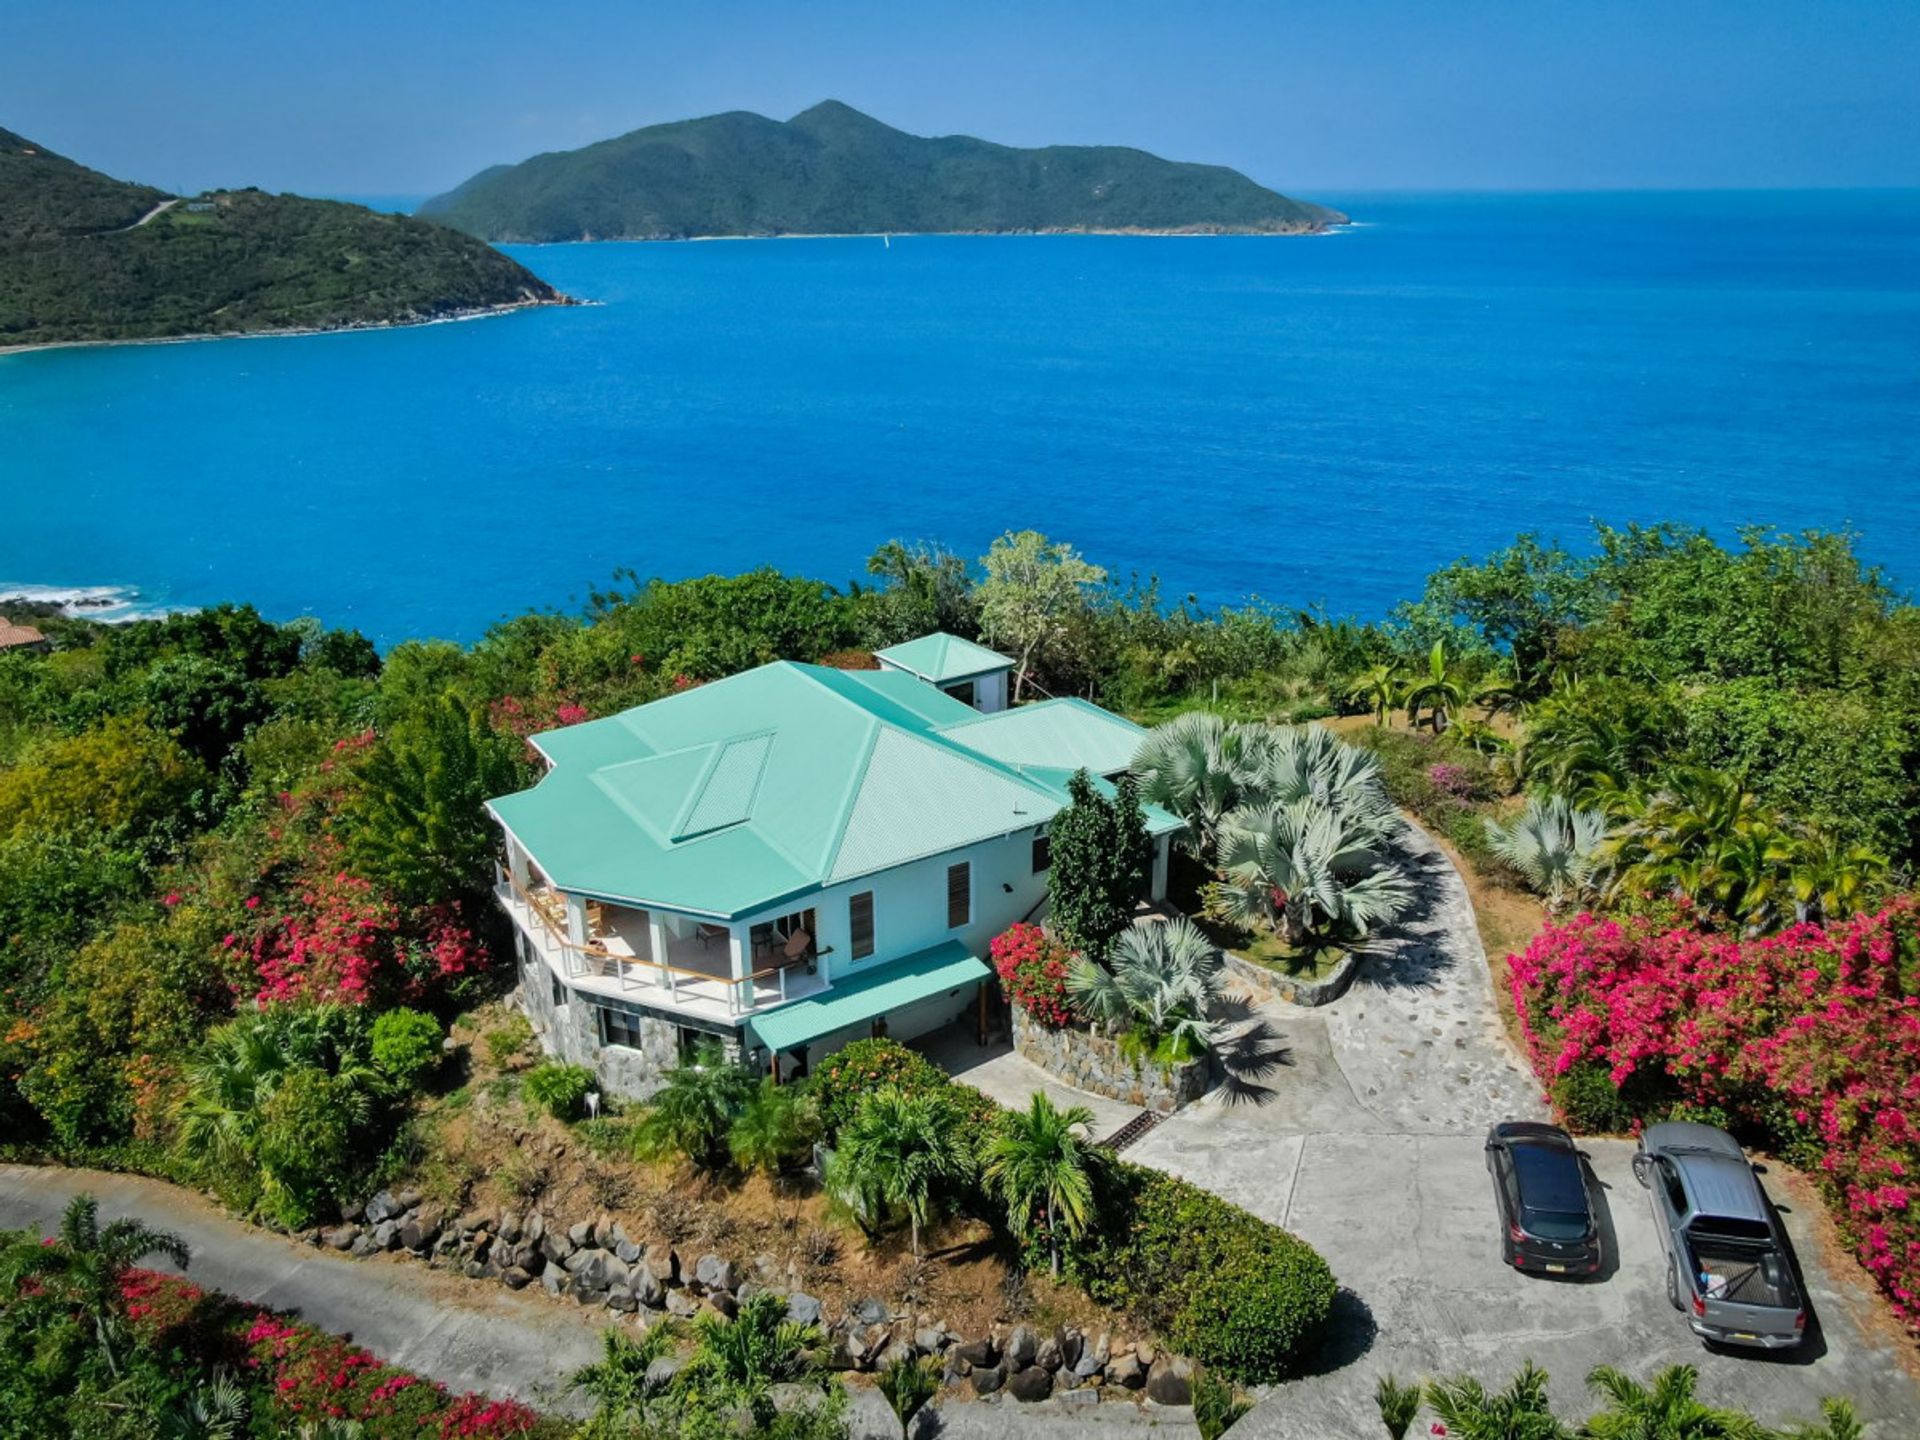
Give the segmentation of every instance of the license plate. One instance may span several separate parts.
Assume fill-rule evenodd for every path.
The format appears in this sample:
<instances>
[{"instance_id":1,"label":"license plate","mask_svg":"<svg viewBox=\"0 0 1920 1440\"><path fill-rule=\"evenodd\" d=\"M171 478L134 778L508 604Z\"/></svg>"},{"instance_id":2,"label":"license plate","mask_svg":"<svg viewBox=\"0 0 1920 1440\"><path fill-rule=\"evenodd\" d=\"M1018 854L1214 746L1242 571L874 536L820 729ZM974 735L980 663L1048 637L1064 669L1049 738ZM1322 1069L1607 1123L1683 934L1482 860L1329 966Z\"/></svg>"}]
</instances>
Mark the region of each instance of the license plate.
<instances>
[{"instance_id":1,"label":"license plate","mask_svg":"<svg viewBox=\"0 0 1920 1440\"><path fill-rule=\"evenodd\" d=\"M1567 1268L1564 1264L1552 1262L1545 1262L1543 1268L1550 1273L1565 1273Z\"/></svg>"},{"instance_id":2,"label":"license plate","mask_svg":"<svg viewBox=\"0 0 1920 1440\"><path fill-rule=\"evenodd\" d=\"M1746 1332L1731 1332L1731 1338L1738 1341L1745 1341L1750 1342L1757 1341L1759 1337L1755 1334Z\"/></svg>"}]
</instances>

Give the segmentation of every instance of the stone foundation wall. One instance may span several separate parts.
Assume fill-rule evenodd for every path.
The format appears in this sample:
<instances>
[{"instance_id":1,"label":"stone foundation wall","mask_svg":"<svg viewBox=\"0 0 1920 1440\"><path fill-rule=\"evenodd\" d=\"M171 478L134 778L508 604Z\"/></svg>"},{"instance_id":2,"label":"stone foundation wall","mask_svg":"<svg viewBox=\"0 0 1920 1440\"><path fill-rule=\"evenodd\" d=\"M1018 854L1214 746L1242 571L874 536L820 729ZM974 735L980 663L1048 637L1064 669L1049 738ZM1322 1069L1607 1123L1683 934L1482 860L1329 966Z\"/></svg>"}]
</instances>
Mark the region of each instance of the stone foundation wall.
<instances>
[{"instance_id":1,"label":"stone foundation wall","mask_svg":"<svg viewBox=\"0 0 1920 1440\"><path fill-rule=\"evenodd\" d=\"M1355 952L1347 952L1325 978L1316 979L1291 977L1227 951L1222 950L1226 972L1258 1003L1280 1000L1309 1007L1327 1004L1343 995L1351 983L1361 957Z\"/></svg>"},{"instance_id":2,"label":"stone foundation wall","mask_svg":"<svg viewBox=\"0 0 1920 1440\"><path fill-rule=\"evenodd\" d=\"M661 1073L680 1063L680 1030L697 1029L719 1041L728 1058L737 1062L741 1054L739 1032L731 1027L708 1026L633 1003L588 995L558 981L563 1003L554 1003L555 977L543 958L530 954L522 943L519 997L544 1051L561 1061L593 1068L607 1092L633 1099L646 1099L662 1085ZM614 1008L634 1017L640 1046L602 1045L596 1006Z\"/></svg>"},{"instance_id":3,"label":"stone foundation wall","mask_svg":"<svg viewBox=\"0 0 1920 1440\"><path fill-rule=\"evenodd\" d=\"M1118 1040L1075 1027L1052 1029L1033 1021L1018 1004L1010 1006L1014 1047L1021 1055L1073 1087L1165 1115L1201 1097L1212 1084L1212 1066L1206 1058L1170 1067L1135 1061L1123 1053Z\"/></svg>"}]
</instances>

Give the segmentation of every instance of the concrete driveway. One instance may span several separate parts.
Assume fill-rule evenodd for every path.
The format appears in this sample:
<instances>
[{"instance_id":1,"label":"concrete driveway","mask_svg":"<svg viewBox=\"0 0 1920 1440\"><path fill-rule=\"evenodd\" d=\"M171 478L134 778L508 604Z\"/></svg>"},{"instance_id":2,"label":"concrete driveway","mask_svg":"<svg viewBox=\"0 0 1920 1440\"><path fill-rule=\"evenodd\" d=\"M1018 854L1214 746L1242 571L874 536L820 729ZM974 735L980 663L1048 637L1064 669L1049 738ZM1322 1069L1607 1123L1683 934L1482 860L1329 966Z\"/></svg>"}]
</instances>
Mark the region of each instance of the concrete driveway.
<instances>
[{"instance_id":1,"label":"concrete driveway","mask_svg":"<svg viewBox=\"0 0 1920 1440\"><path fill-rule=\"evenodd\" d=\"M1775 1177L1768 1181L1802 1261L1815 1324L1803 1353L1775 1359L1705 1352L1664 1297L1664 1266L1645 1193L1631 1176L1629 1141L1585 1142L1610 1265L1596 1282L1570 1282L1520 1276L1500 1261L1493 1193L1481 1151L1487 1127L1497 1119L1543 1116L1544 1099L1499 1026L1484 957L1460 877L1418 831L1408 845L1422 875L1424 907L1403 933L1374 947L1347 996L1319 1011L1275 1004L1258 1012L1267 1067L1167 1120L1127 1153L1129 1158L1182 1175L1303 1236L1326 1256L1346 1291L1335 1334L1310 1377L1276 1388L1234 1432L1251 1440L1313 1440L1378 1434L1371 1391L1383 1372L1409 1380L1464 1373L1500 1385L1528 1358L1550 1370L1556 1402L1569 1416L1589 1413L1583 1378L1595 1365L1614 1364L1643 1379L1665 1364L1697 1364L1704 1398L1748 1407L1769 1423L1815 1418L1823 1395L1847 1395L1873 1423L1869 1440L1920 1437L1920 1389L1903 1367L1896 1345L1868 1333L1869 1293L1858 1271L1837 1274L1818 1257L1812 1213L1800 1213Z\"/></svg>"}]
</instances>

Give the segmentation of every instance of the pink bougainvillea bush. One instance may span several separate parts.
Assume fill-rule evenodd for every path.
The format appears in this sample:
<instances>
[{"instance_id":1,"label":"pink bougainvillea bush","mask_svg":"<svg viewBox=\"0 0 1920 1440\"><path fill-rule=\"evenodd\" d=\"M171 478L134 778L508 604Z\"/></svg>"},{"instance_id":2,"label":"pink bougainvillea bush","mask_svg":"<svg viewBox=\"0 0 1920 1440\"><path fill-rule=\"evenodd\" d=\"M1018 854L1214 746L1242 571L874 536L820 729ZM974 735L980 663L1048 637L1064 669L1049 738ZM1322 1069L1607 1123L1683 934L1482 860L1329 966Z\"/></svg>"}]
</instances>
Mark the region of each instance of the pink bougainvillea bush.
<instances>
[{"instance_id":1,"label":"pink bougainvillea bush","mask_svg":"<svg viewBox=\"0 0 1920 1440\"><path fill-rule=\"evenodd\" d=\"M1059 1028L1075 1018L1067 999L1066 978L1073 951L1048 935L1041 926L1023 922L1015 924L991 942L990 953L997 973L1010 999L1041 1024Z\"/></svg>"},{"instance_id":2,"label":"pink bougainvillea bush","mask_svg":"<svg viewBox=\"0 0 1920 1440\"><path fill-rule=\"evenodd\" d=\"M1817 1173L1858 1256L1887 1292L1903 1322L1920 1334L1920 901L1908 896L1878 913L1823 927L1807 923L1755 941L1583 914L1545 929L1510 965L1510 985L1531 1061L1570 1120L1594 1128L1627 1128L1671 1114L1708 1119L1773 1148Z\"/></svg>"}]
</instances>

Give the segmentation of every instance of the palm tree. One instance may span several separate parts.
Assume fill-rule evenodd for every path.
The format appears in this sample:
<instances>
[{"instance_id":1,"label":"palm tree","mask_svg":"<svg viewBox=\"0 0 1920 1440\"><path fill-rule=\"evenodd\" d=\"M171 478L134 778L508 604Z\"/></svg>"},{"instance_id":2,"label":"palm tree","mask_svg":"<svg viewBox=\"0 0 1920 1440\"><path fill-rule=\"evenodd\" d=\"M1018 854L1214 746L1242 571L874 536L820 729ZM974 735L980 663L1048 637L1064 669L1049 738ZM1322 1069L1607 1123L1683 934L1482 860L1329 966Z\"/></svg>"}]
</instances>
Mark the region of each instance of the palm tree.
<instances>
[{"instance_id":1,"label":"palm tree","mask_svg":"<svg viewBox=\"0 0 1920 1440\"><path fill-rule=\"evenodd\" d=\"M1395 827L1393 803L1386 790L1375 753L1343 742L1323 725L1307 724L1273 728L1265 753L1259 784L1252 788L1247 808L1253 808L1253 802L1282 805L1305 801L1350 817L1363 817L1387 830Z\"/></svg>"},{"instance_id":2,"label":"palm tree","mask_svg":"<svg viewBox=\"0 0 1920 1440\"><path fill-rule=\"evenodd\" d=\"M930 1357L900 1356L889 1363L877 1378L877 1387L887 1400L900 1425L902 1440L907 1440L913 1419L938 1392L941 1382L937 1363Z\"/></svg>"},{"instance_id":3,"label":"palm tree","mask_svg":"<svg viewBox=\"0 0 1920 1440\"><path fill-rule=\"evenodd\" d=\"M1287 805L1268 805L1229 816L1220 854L1225 875L1218 891L1223 916L1235 924L1277 929L1287 944L1298 945L1319 925L1339 925L1361 935L1401 918L1414 902L1413 886L1399 866L1385 858L1384 843L1399 823L1392 815L1341 814L1306 800Z\"/></svg>"},{"instance_id":4,"label":"palm tree","mask_svg":"<svg viewBox=\"0 0 1920 1440\"><path fill-rule=\"evenodd\" d=\"M610 1440L630 1433L630 1423L642 1417L647 1406L666 1392L670 1382L654 1378L653 1362L673 1352L679 1340L676 1331L669 1325L655 1325L635 1335L629 1330L609 1327L602 1331L602 1358L575 1371L569 1378L569 1387L579 1391L594 1403L594 1413L583 1429L583 1440Z\"/></svg>"},{"instance_id":5,"label":"palm tree","mask_svg":"<svg viewBox=\"0 0 1920 1440\"><path fill-rule=\"evenodd\" d=\"M1489 1392L1476 1380L1464 1377L1427 1382L1426 1401L1439 1416L1453 1440L1573 1440L1573 1430L1552 1415L1548 1400L1546 1372L1528 1362L1504 1391Z\"/></svg>"},{"instance_id":6,"label":"palm tree","mask_svg":"<svg viewBox=\"0 0 1920 1440\"><path fill-rule=\"evenodd\" d=\"M1178 1063L1204 1054L1216 1041L1219 1029L1209 1015L1221 992L1222 960L1217 946L1183 915L1163 922L1130 926L1114 944L1110 958L1112 969L1082 955L1069 968L1065 985L1074 1008L1087 1020L1133 1034L1141 1048L1168 1062Z\"/></svg>"},{"instance_id":7,"label":"palm tree","mask_svg":"<svg viewBox=\"0 0 1920 1440\"><path fill-rule=\"evenodd\" d=\"M246 1389L235 1380L230 1372L223 1367L215 1370L212 1376L197 1383L191 1391L165 1407L159 1415L157 1428L159 1440L239 1440L248 1415L248 1397Z\"/></svg>"},{"instance_id":8,"label":"palm tree","mask_svg":"<svg viewBox=\"0 0 1920 1440\"><path fill-rule=\"evenodd\" d=\"M770 1292L761 1292L742 1302L732 1320L710 1311L695 1317L692 1328L697 1348L677 1379L678 1383L722 1398L728 1407L748 1410L757 1426L768 1427L773 1419L772 1386L787 1383L821 1383L824 1373L818 1352L824 1340L820 1328L788 1319L786 1299Z\"/></svg>"},{"instance_id":9,"label":"palm tree","mask_svg":"<svg viewBox=\"0 0 1920 1440\"><path fill-rule=\"evenodd\" d=\"M1850 1402L1840 1398L1830 1397L1822 1401L1822 1423L1797 1425L1784 1432L1783 1440L1864 1440L1866 1429Z\"/></svg>"},{"instance_id":10,"label":"palm tree","mask_svg":"<svg viewBox=\"0 0 1920 1440\"><path fill-rule=\"evenodd\" d=\"M1140 798L1179 815L1188 825L1182 842L1192 854L1203 859L1214 854L1219 825L1227 814L1243 803L1260 780L1269 727L1249 724L1229 724L1218 715L1194 710L1156 727L1142 742L1130 766L1140 782Z\"/></svg>"},{"instance_id":11,"label":"palm tree","mask_svg":"<svg viewBox=\"0 0 1920 1440\"><path fill-rule=\"evenodd\" d=\"M891 1211L904 1211L910 1223L912 1252L917 1261L921 1255L921 1232L938 1214L943 1188L965 1178L972 1170L972 1154L958 1113L945 1098L933 1094L909 1096L896 1086L885 1086L864 1099L840 1135L829 1173L829 1185L872 1235Z\"/></svg>"},{"instance_id":12,"label":"palm tree","mask_svg":"<svg viewBox=\"0 0 1920 1440\"><path fill-rule=\"evenodd\" d=\"M1606 834L1606 817L1603 811L1572 806L1563 795L1530 796L1523 812L1507 822L1483 821L1488 842L1495 855L1519 873L1529 885L1546 896L1549 911L1558 911L1569 896L1579 896L1589 887L1598 868L1598 849Z\"/></svg>"},{"instance_id":13,"label":"palm tree","mask_svg":"<svg viewBox=\"0 0 1920 1440\"><path fill-rule=\"evenodd\" d=\"M1350 694L1356 699L1365 701L1377 724L1384 727L1388 722L1391 712L1398 704L1405 685L1405 674L1397 664L1378 663L1363 671L1352 680Z\"/></svg>"},{"instance_id":14,"label":"palm tree","mask_svg":"<svg viewBox=\"0 0 1920 1440\"><path fill-rule=\"evenodd\" d=\"M1798 842L1790 866L1790 884L1798 920L1815 922L1845 918L1863 908L1875 886L1889 871L1888 858L1867 846L1849 843L1827 830L1814 827Z\"/></svg>"},{"instance_id":15,"label":"palm tree","mask_svg":"<svg viewBox=\"0 0 1920 1440\"><path fill-rule=\"evenodd\" d=\"M692 1061L665 1071L662 1086L653 1096L636 1133L636 1144L642 1152L653 1155L678 1153L697 1168L710 1171L722 1169L728 1157L728 1142L736 1117L747 1103L754 1082L738 1067L728 1061L718 1044L703 1044Z\"/></svg>"},{"instance_id":16,"label":"palm tree","mask_svg":"<svg viewBox=\"0 0 1920 1440\"><path fill-rule=\"evenodd\" d=\"M820 1131L816 1105L810 1095L792 1086L782 1086L769 1077L763 1079L734 1117L728 1136L728 1147L734 1164L744 1170L758 1170L776 1181L806 1162Z\"/></svg>"},{"instance_id":17,"label":"palm tree","mask_svg":"<svg viewBox=\"0 0 1920 1440\"><path fill-rule=\"evenodd\" d=\"M1607 1402L1607 1409L1589 1418L1581 1433L1595 1440L1766 1440L1767 1432L1748 1414L1703 1405L1693 1395L1699 1372L1691 1365L1674 1365L1657 1372L1650 1385L1643 1385L1611 1366L1598 1367L1588 1375L1588 1385Z\"/></svg>"},{"instance_id":18,"label":"palm tree","mask_svg":"<svg viewBox=\"0 0 1920 1440\"><path fill-rule=\"evenodd\" d=\"M1052 1274L1058 1277L1061 1266L1061 1236L1078 1239L1091 1221L1094 1208L1093 1172L1104 1163L1108 1153L1091 1142L1092 1112L1082 1105L1059 1110L1044 1092L1033 1093L1028 1110L1007 1115L985 1149L983 1178L989 1190L1001 1197L1007 1207L1009 1228L1023 1242L1039 1224L1045 1226L1050 1250Z\"/></svg>"},{"instance_id":19,"label":"palm tree","mask_svg":"<svg viewBox=\"0 0 1920 1440\"><path fill-rule=\"evenodd\" d=\"M1415 672L1400 697L1410 726L1417 727L1421 709L1428 709L1431 728L1436 735L1444 732L1453 714L1466 706L1471 692L1463 673L1448 664L1444 640L1436 640L1429 653L1427 668L1424 672Z\"/></svg>"},{"instance_id":20,"label":"palm tree","mask_svg":"<svg viewBox=\"0 0 1920 1440\"><path fill-rule=\"evenodd\" d=\"M1381 1420L1391 1440L1403 1440L1418 1414L1423 1398L1423 1388L1417 1384L1403 1384L1391 1375L1382 1375L1376 1384L1375 1399Z\"/></svg>"},{"instance_id":21,"label":"palm tree","mask_svg":"<svg viewBox=\"0 0 1920 1440\"><path fill-rule=\"evenodd\" d=\"M49 1242L17 1241L0 1257L0 1284L10 1288L30 1278L71 1304L85 1323L90 1324L110 1374L120 1377L117 1351L126 1331L126 1302L121 1289L122 1277L147 1257L158 1254L185 1270L191 1255L183 1239L128 1217L100 1225L97 1202L91 1194L81 1193L68 1202L57 1231Z\"/></svg>"}]
</instances>

